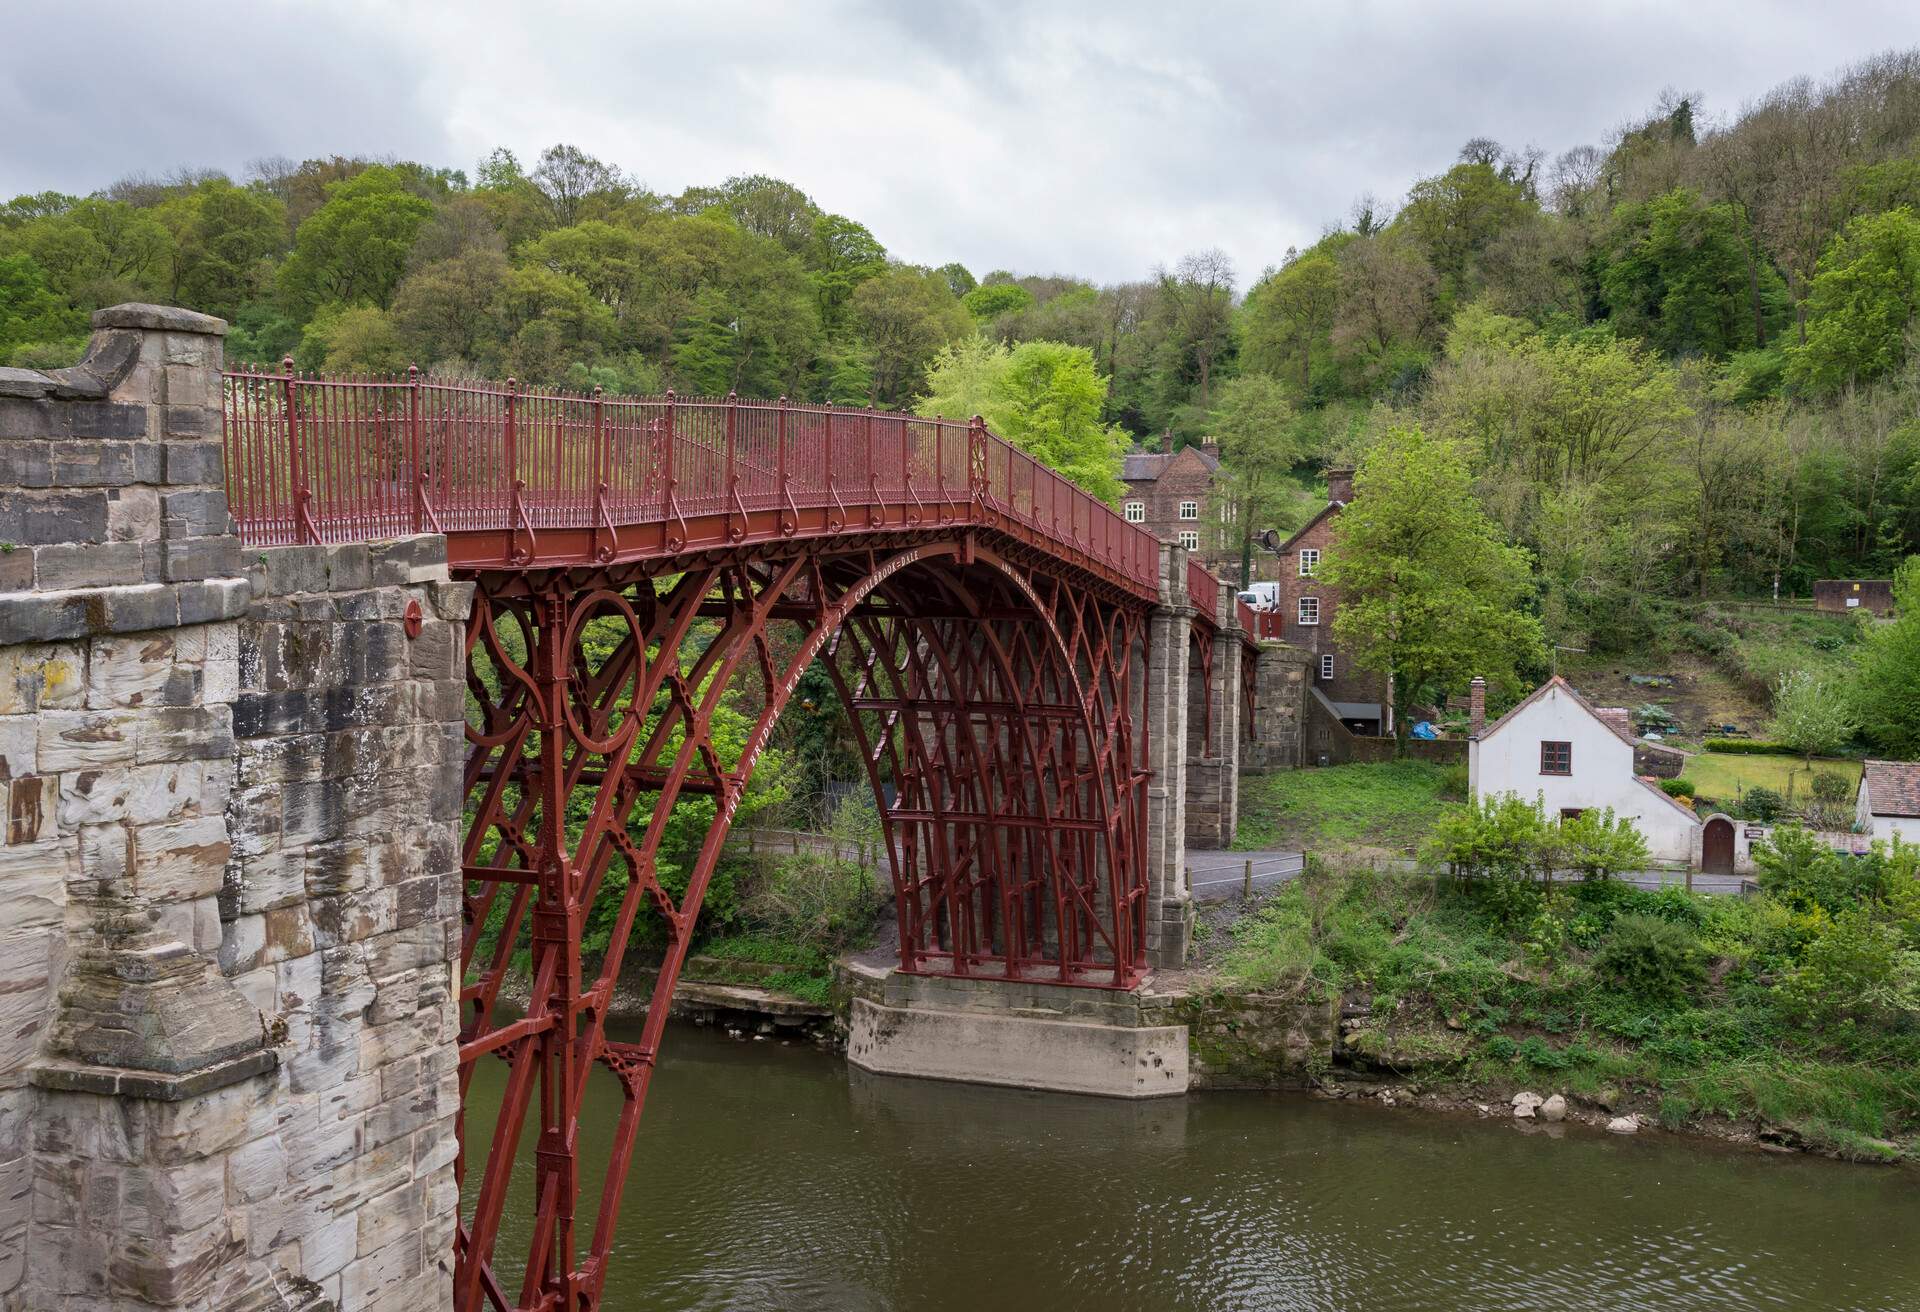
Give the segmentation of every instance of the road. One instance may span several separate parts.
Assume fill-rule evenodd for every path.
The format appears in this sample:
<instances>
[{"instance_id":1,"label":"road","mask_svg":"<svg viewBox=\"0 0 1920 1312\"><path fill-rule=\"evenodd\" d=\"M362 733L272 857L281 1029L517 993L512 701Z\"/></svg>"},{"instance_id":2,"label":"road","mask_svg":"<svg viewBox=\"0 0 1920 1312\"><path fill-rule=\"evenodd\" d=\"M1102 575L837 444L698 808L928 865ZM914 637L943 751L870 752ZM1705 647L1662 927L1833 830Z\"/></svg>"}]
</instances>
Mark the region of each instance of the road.
<instances>
[{"instance_id":1,"label":"road","mask_svg":"<svg viewBox=\"0 0 1920 1312\"><path fill-rule=\"evenodd\" d=\"M1240 896L1245 888L1249 861L1252 867L1252 886L1257 892L1271 889L1296 878L1302 868L1303 853L1296 849L1256 851L1187 851L1187 864L1192 873L1192 891L1197 902L1221 901ZM1655 890L1663 886L1685 886L1685 872L1650 870L1621 875L1622 879L1642 889ZM1716 894L1738 894L1744 882L1740 876L1696 874L1692 877L1694 892ZM1562 876L1568 883L1577 880L1578 876ZM1411 861L1401 863L1411 870Z\"/></svg>"}]
</instances>

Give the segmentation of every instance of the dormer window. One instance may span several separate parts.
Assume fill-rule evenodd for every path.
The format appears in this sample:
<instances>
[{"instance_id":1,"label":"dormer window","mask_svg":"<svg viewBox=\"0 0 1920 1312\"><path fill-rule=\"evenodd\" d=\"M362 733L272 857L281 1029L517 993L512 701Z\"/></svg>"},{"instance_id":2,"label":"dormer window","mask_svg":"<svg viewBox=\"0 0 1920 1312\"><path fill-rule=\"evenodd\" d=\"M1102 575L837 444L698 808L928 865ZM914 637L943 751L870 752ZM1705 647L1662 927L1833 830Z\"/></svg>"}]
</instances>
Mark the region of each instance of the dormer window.
<instances>
[{"instance_id":1,"label":"dormer window","mask_svg":"<svg viewBox=\"0 0 1920 1312\"><path fill-rule=\"evenodd\" d=\"M1299 551L1298 562L1298 576L1304 578L1309 578L1314 576L1321 554L1319 549L1313 548L1304 548Z\"/></svg>"}]
</instances>

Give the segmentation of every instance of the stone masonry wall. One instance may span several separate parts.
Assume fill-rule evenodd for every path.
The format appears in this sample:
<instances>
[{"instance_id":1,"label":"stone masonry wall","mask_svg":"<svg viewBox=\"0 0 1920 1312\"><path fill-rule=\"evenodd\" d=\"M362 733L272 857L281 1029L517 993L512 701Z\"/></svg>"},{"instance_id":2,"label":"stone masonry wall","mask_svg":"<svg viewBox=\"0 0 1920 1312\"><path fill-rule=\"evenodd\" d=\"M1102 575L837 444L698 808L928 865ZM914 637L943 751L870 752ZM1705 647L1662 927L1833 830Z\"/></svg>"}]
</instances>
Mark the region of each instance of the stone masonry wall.
<instances>
[{"instance_id":1,"label":"stone masonry wall","mask_svg":"<svg viewBox=\"0 0 1920 1312\"><path fill-rule=\"evenodd\" d=\"M1241 745L1241 766L1250 769L1294 769L1302 764L1302 738L1310 653L1278 642L1262 642L1259 649L1255 680L1253 737Z\"/></svg>"},{"instance_id":2,"label":"stone masonry wall","mask_svg":"<svg viewBox=\"0 0 1920 1312\"><path fill-rule=\"evenodd\" d=\"M441 540L243 553L227 516L219 451L221 322L175 309L128 305L100 312L85 362L50 375L0 369L0 789L7 803L0 853L0 1312L111 1308L444 1308L454 1220L455 1000L462 688L459 678L467 587L448 583Z\"/></svg>"},{"instance_id":3,"label":"stone masonry wall","mask_svg":"<svg viewBox=\"0 0 1920 1312\"><path fill-rule=\"evenodd\" d=\"M1188 846L1202 850L1218 850L1230 847L1237 831L1239 758L1243 709L1241 635L1232 591L1221 589L1212 634L1197 640L1212 643L1211 679L1203 684L1201 669L1189 670L1192 704L1189 711L1186 768L1186 839ZM1210 709L1211 736L1205 732L1206 716Z\"/></svg>"}]
</instances>

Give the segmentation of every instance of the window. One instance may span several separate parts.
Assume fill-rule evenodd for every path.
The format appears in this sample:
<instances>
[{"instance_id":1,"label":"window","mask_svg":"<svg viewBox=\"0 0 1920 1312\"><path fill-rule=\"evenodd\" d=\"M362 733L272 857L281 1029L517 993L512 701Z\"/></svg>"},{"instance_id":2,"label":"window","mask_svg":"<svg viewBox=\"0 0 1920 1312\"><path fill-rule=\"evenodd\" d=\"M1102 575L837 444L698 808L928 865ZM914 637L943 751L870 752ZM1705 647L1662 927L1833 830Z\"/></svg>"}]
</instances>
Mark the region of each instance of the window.
<instances>
[{"instance_id":1,"label":"window","mask_svg":"<svg viewBox=\"0 0 1920 1312\"><path fill-rule=\"evenodd\" d=\"M1319 601L1317 597L1301 597L1298 604L1298 622L1303 625L1317 625L1319 621Z\"/></svg>"},{"instance_id":2,"label":"window","mask_svg":"<svg viewBox=\"0 0 1920 1312\"><path fill-rule=\"evenodd\" d=\"M1313 577L1320 557L1320 549L1310 548L1304 548L1299 552L1298 565L1298 577Z\"/></svg>"},{"instance_id":3,"label":"window","mask_svg":"<svg viewBox=\"0 0 1920 1312\"><path fill-rule=\"evenodd\" d=\"M1188 500L1179 503L1179 516L1181 520L1191 521L1199 519L1199 505L1197 501Z\"/></svg>"},{"instance_id":4,"label":"window","mask_svg":"<svg viewBox=\"0 0 1920 1312\"><path fill-rule=\"evenodd\" d=\"M1188 530L1179 532L1178 537L1178 542L1180 546L1190 551L1198 550L1199 546L1199 535L1197 531Z\"/></svg>"},{"instance_id":5,"label":"window","mask_svg":"<svg viewBox=\"0 0 1920 1312\"><path fill-rule=\"evenodd\" d=\"M1585 813L1586 808L1561 808L1559 815L1560 820L1564 822L1576 819Z\"/></svg>"},{"instance_id":6,"label":"window","mask_svg":"<svg viewBox=\"0 0 1920 1312\"><path fill-rule=\"evenodd\" d=\"M1140 523L1145 521L1145 503L1138 501L1129 501L1124 504L1124 516L1126 521L1130 523Z\"/></svg>"},{"instance_id":7,"label":"window","mask_svg":"<svg viewBox=\"0 0 1920 1312\"><path fill-rule=\"evenodd\" d=\"M1330 654L1323 654L1320 658L1320 677L1324 680L1331 680L1334 676L1334 656Z\"/></svg>"},{"instance_id":8,"label":"window","mask_svg":"<svg viewBox=\"0 0 1920 1312\"><path fill-rule=\"evenodd\" d=\"M1571 775L1571 743L1563 741L1542 741L1541 746L1541 774L1546 775Z\"/></svg>"}]
</instances>

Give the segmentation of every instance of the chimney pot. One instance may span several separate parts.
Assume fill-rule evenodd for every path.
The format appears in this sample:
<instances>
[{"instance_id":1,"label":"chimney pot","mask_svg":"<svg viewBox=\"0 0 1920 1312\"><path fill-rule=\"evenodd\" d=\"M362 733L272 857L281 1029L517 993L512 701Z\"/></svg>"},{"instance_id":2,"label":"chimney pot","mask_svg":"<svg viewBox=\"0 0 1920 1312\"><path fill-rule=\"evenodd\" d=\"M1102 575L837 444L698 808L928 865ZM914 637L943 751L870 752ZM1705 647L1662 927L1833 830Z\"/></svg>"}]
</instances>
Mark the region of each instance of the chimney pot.
<instances>
[{"instance_id":1,"label":"chimney pot","mask_svg":"<svg viewBox=\"0 0 1920 1312\"><path fill-rule=\"evenodd\" d=\"M1477 737L1484 728L1486 683L1483 677L1476 676L1470 681L1469 702L1469 728L1470 736Z\"/></svg>"}]
</instances>

